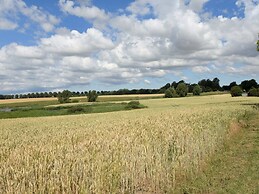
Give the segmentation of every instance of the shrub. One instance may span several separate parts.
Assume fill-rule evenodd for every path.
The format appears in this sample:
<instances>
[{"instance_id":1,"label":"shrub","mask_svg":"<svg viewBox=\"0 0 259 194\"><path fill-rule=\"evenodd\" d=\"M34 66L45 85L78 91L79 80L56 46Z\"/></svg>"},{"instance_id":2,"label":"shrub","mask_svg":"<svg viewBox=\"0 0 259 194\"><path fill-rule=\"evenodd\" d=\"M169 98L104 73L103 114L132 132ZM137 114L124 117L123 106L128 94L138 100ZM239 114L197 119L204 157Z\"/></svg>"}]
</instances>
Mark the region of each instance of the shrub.
<instances>
[{"instance_id":1,"label":"shrub","mask_svg":"<svg viewBox=\"0 0 259 194\"><path fill-rule=\"evenodd\" d=\"M75 103L79 103L79 100L78 99L74 99L70 102Z\"/></svg>"},{"instance_id":2,"label":"shrub","mask_svg":"<svg viewBox=\"0 0 259 194\"><path fill-rule=\"evenodd\" d=\"M254 88L254 87L250 89L248 93L248 96L255 96L259 97L259 88Z\"/></svg>"},{"instance_id":3,"label":"shrub","mask_svg":"<svg viewBox=\"0 0 259 194\"><path fill-rule=\"evenodd\" d=\"M199 96L202 91L201 87L199 85L195 85L193 89L193 95L198 96Z\"/></svg>"},{"instance_id":4,"label":"shrub","mask_svg":"<svg viewBox=\"0 0 259 194\"><path fill-rule=\"evenodd\" d=\"M186 96L188 92L188 88L186 84L184 83L179 83L176 89L176 93L181 97L185 97Z\"/></svg>"},{"instance_id":5,"label":"shrub","mask_svg":"<svg viewBox=\"0 0 259 194\"><path fill-rule=\"evenodd\" d=\"M88 93L88 97L87 95L88 99L88 102L95 102L97 100L98 96L97 92L95 90L91 91L91 89Z\"/></svg>"},{"instance_id":6,"label":"shrub","mask_svg":"<svg viewBox=\"0 0 259 194\"><path fill-rule=\"evenodd\" d=\"M139 101L130 101L125 108L128 109L137 109L144 108L146 107L142 105L142 103L141 105Z\"/></svg>"},{"instance_id":7,"label":"shrub","mask_svg":"<svg viewBox=\"0 0 259 194\"><path fill-rule=\"evenodd\" d=\"M69 103L70 102L70 98L72 95L72 94L69 90L65 90L59 94L58 97L58 101L61 103Z\"/></svg>"},{"instance_id":8,"label":"shrub","mask_svg":"<svg viewBox=\"0 0 259 194\"><path fill-rule=\"evenodd\" d=\"M163 97L168 98L172 98L173 96L172 88L168 88L165 92L165 96Z\"/></svg>"},{"instance_id":9,"label":"shrub","mask_svg":"<svg viewBox=\"0 0 259 194\"><path fill-rule=\"evenodd\" d=\"M167 98L170 98L179 97L178 94L177 94L175 89L171 87L169 88L165 91L165 96L163 97Z\"/></svg>"},{"instance_id":10,"label":"shrub","mask_svg":"<svg viewBox=\"0 0 259 194\"><path fill-rule=\"evenodd\" d=\"M242 96L242 89L238 86L234 86L232 87L230 92L232 97Z\"/></svg>"}]
</instances>

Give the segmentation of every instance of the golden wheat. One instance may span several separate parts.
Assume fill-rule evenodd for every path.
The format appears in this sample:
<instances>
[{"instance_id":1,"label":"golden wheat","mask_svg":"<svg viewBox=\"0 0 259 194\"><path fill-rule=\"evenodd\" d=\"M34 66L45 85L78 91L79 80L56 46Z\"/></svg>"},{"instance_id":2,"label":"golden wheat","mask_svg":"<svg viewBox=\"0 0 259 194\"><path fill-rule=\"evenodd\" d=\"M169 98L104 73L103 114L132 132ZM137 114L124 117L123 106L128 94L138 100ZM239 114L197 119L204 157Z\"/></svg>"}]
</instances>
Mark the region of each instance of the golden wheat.
<instances>
[{"instance_id":1,"label":"golden wheat","mask_svg":"<svg viewBox=\"0 0 259 194\"><path fill-rule=\"evenodd\" d=\"M222 96L213 96L172 99L142 100L143 104L150 107L146 109L130 111L84 115L0 120L0 193L139 193L143 192L154 193L172 193L178 181L186 176L193 176L207 159L212 154L218 149L228 135L228 129L231 122L237 119L251 108L241 104L259 102L257 98L234 98L224 95Z\"/></svg>"}]
</instances>

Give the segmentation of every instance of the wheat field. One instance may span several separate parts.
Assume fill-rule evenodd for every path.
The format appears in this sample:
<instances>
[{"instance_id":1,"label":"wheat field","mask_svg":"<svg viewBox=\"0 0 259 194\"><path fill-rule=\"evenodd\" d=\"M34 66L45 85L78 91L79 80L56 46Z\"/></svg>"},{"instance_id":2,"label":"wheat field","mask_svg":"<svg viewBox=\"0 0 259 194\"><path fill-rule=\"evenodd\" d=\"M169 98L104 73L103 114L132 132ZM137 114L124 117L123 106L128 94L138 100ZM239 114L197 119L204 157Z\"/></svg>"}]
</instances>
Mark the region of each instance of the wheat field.
<instances>
[{"instance_id":1,"label":"wheat field","mask_svg":"<svg viewBox=\"0 0 259 194\"><path fill-rule=\"evenodd\" d=\"M232 98L228 94L211 96L165 99L141 100L142 104L149 107L145 109L119 112L65 116L9 119L0 120L0 193L110 193L173 193L181 180L195 175L206 161L222 144L228 137L231 123L236 122L252 109L250 105L245 104L259 103L259 99L242 97Z\"/></svg>"}]
</instances>

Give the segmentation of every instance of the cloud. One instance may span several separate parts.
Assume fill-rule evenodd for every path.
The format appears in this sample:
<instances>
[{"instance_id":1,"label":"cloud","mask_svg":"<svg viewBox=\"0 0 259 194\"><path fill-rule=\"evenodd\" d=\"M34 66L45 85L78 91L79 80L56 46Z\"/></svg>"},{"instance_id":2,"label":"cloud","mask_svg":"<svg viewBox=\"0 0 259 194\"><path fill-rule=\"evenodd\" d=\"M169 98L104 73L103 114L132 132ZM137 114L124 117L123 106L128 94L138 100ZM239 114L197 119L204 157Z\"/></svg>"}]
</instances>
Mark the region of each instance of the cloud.
<instances>
[{"instance_id":1,"label":"cloud","mask_svg":"<svg viewBox=\"0 0 259 194\"><path fill-rule=\"evenodd\" d=\"M82 1L79 1L79 5L77 5L74 1L70 0L59 0L59 4L62 11L69 14L79 17L83 18L88 21L88 20L93 22L97 24L98 25L103 25L108 21L109 17L104 10L97 8L99 7L89 5L89 4L88 0L87 3L82 3Z\"/></svg>"},{"instance_id":2,"label":"cloud","mask_svg":"<svg viewBox=\"0 0 259 194\"><path fill-rule=\"evenodd\" d=\"M255 1L249 0L238 1L244 6L244 18L217 16L204 19L201 15L206 0L193 0L188 3L182 1L160 0L137 0L132 3L121 13L111 13L95 6L89 1L81 1L59 0L61 10L68 14L83 18L94 25L83 33L74 29L58 28L52 36L39 39L37 45L31 46L24 46L16 43L0 47L0 72L4 72L0 87L7 92L18 87L28 92L31 88L65 88L99 82L107 87L107 84L116 85L127 83L137 83L141 81L146 83L153 78L161 78L167 75L173 75L191 81L190 76L186 77L183 72L187 70L197 73L216 74L226 76L234 74L258 77L259 73L258 63L259 57L256 51L256 44L259 22L259 8ZM36 7L34 11L28 11L27 15L33 15L39 11ZM43 21L51 21L51 17L47 15ZM144 12L139 14L140 9Z\"/></svg>"},{"instance_id":3,"label":"cloud","mask_svg":"<svg viewBox=\"0 0 259 194\"><path fill-rule=\"evenodd\" d=\"M53 54L55 54L63 56L69 56L73 55L80 56L87 56L92 53L103 50L108 49L112 49L114 46L112 41L104 36L103 33L98 30L93 28L89 28L86 32L81 33L77 32L79 31L73 30L70 32L61 34L57 34L50 37L41 39L41 43L40 44L42 48L46 52L50 52Z\"/></svg>"},{"instance_id":4,"label":"cloud","mask_svg":"<svg viewBox=\"0 0 259 194\"><path fill-rule=\"evenodd\" d=\"M209 1L210 0L191 0L189 4L189 7L193 10L197 12L200 12L202 9L205 3Z\"/></svg>"},{"instance_id":5,"label":"cloud","mask_svg":"<svg viewBox=\"0 0 259 194\"><path fill-rule=\"evenodd\" d=\"M196 66L192 68L192 71L198 73L210 73L211 71L212 70L208 67L204 66Z\"/></svg>"},{"instance_id":6,"label":"cloud","mask_svg":"<svg viewBox=\"0 0 259 194\"><path fill-rule=\"evenodd\" d=\"M55 16L43 11L38 7L33 5L34 6L27 6L27 4L22 0L0 0L1 7L0 8L0 29L12 30L18 27L22 27L19 25L19 21L22 16L29 18L31 22L32 21L39 25L45 32L50 32L54 30L56 25L59 24L60 20Z\"/></svg>"},{"instance_id":7,"label":"cloud","mask_svg":"<svg viewBox=\"0 0 259 194\"><path fill-rule=\"evenodd\" d=\"M12 30L18 27L19 26L15 23L6 19L7 18L0 18L0 30Z\"/></svg>"},{"instance_id":8,"label":"cloud","mask_svg":"<svg viewBox=\"0 0 259 194\"><path fill-rule=\"evenodd\" d=\"M152 83L148 80L144 80L145 83L149 85Z\"/></svg>"}]
</instances>

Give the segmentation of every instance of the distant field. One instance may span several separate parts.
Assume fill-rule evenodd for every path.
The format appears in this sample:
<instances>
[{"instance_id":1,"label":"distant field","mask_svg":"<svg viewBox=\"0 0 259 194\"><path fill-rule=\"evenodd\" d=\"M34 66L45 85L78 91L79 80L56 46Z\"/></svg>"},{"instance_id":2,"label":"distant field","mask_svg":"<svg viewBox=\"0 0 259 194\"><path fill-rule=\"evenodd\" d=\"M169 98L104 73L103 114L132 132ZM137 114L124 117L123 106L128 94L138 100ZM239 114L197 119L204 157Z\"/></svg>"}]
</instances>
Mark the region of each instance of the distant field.
<instances>
[{"instance_id":1,"label":"distant field","mask_svg":"<svg viewBox=\"0 0 259 194\"><path fill-rule=\"evenodd\" d=\"M78 115L31 118L21 118L0 120L0 193L173 193L176 187L181 187L181 182L187 178L194 177L201 169L204 164L216 150L220 149L224 141L230 137L230 125L241 121L248 113L252 114L255 110L251 107L259 102L259 98L245 97L231 98L229 94L208 96L168 99L140 99L139 101L149 108L140 110Z\"/></svg>"},{"instance_id":2,"label":"distant field","mask_svg":"<svg viewBox=\"0 0 259 194\"><path fill-rule=\"evenodd\" d=\"M55 97L51 98L30 98L16 99L12 99L0 100L0 104L6 104L19 103L34 102L50 101L56 101L57 103L57 98L53 98Z\"/></svg>"},{"instance_id":3,"label":"distant field","mask_svg":"<svg viewBox=\"0 0 259 194\"><path fill-rule=\"evenodd\" d=\"M99 96L97 100L102 102L105 101L105 102L110 101L121 101L125 100L127 101L131 100L144 99L161 98L165 95L163 94L139 94L135 95L107 95ZM26 103L41 102L52 101L58 103L57 98L53 97L51 98L34 98L16 99L12 99L0 100L0 105L3 104L9 104ZM70 99L77 99L81 102L85 102L87 101L87 97L85 96L83 97L73 97Z\"/></svg>"}]
</instances>

